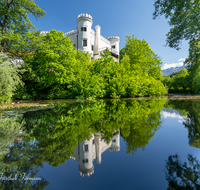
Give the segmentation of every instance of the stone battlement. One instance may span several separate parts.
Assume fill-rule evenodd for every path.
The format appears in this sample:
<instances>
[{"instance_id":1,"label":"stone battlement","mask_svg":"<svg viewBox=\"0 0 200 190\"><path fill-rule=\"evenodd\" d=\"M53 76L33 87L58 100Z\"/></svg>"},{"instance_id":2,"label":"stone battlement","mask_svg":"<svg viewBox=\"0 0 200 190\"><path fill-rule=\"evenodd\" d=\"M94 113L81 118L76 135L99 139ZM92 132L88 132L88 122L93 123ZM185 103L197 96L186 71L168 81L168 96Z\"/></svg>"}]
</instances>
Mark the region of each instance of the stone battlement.
<instances>
[{"instance_id":1,"label":"stone battlement","mask_svg":"<svg viewBox=\"0 0 200 190\"><path fill-rule=\"evenodd\" d=\"M109 36L108 39L109 40L114 39L118 39L119 40L121 39L117 36Z\"/></svg>"},{"instance_id":2,"label":"stone battlement","mask_svg":"<svg viewBox=\"0 0 200 190\"><path fill-rule=\"evenodd\" d=\"M90 14L86 13L82 13L78 15L77 19L79 19L81 17L87 17L91 19L92 19L92 16Z\"/></svg>"},{"instance_id":3,"label":"stone battlement","mask_svg":"<svg viewBox=\"0 0 200 190\"><path fill-rule=\"evenodd\" d=\"M48 33L50 31L42 31L41 30L40 35L44 34L44 35Z\"/></svg>"},{"instance_id":4,"label":"stone battlement","mask_svg":"<svg viewBox=\"0 0 200 190\"><path fill-rule=\"evenodd\" d=\"M77 29L75 29L64 33L64 36L73 35L71 34L77 33Z\"/></svg>"},{"instance_id":5,"label":"stone battlement","mask_svg":"<svg viewBox=\"0 0 200 190\"><path fill-rule=\"evenodd\" d=\"M90 175L94 174L94 166L91 168L87 170L85 170L81 169L80 164L79 166L79 170L80 176L84 177L88 176L92 176Z\"/></svg>"}]
</instances>

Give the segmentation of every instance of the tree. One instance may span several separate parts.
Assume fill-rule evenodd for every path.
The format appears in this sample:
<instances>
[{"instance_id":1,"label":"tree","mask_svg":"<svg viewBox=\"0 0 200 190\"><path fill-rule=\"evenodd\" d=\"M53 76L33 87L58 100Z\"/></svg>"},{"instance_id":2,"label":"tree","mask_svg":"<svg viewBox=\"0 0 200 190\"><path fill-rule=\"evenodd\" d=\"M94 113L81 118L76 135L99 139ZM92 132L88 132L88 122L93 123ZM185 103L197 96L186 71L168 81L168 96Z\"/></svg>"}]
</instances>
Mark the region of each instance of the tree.
<instances>
[{"instance_id":1,"label":"tree","mask_svg":"<svg viewBox=\"0 0 200 190\"><path fill-rule=\"evenodd\" d=\"M187 59L185 60L185 64L186 64L189 71L189 83L191 84L192 90L193 92L198 93L199 93L199 82L200 64L200 38L198 38L190 41L189 46L189 55Z\"/></svg>"},{"instance_id":2,"label":"tree","mask_svg":"<svg viewBox=\"0 0 200 190\"><path fill-rule=\"evenodd\" d=\"M160 67L162 63L159 57L153 51L149 46L147 42L144 39L142 40L137 39L134 35L131 36L127 35L126 38L126 43L125 47L120 50L120 60L122 60L125 55L128 55L130 59L130 62L131 70L137 70L140 72L144 73L144 72L148 73L148 75L153 77L157 79L160 79L161 73L161 69Z\"/></svg>"},{"instance_id":3,"label":"tree","mask_svg":"<svg viewBox=\"0 0 200 190\"><path fill-rule=\"evenodd\" d=\"M23 76L23 80L26 85L26 89L29 94L32 94L32 97L52 98L66 98L67 94L66 90L70 90L72 82L75 80L74 72L76 59L75 58L76 54L72 42L68 37L64 37L62 32L54 31L56 30L52 30L41 38L41 48L37 49L34 54L24 55L23 57L24 61L24 65L27 71Z\"/></svg>"},{"instance_id":4,"label":"tree","mask_svg":"<svg viewBox=\"0 0 200 190\"><path fill-rule=\"evenodd\" d=\"M0 3L0 51L5 52L10 52L16 54L16 50L19 51L24 49L24 46L21 47L21 43L26 46L29 50L28 45L30 46L30 40L26 40L29 38L30 39L34 37L34 34L38 34L37 32L33 32L33 36L29 31L35 28L33 24L31 22L28 17L28 14L32 14L36 19L40 19L42 17L47 13L41 9L35 4L34 0L1 0Z\"/></svg>"},{"instance_id":5,"label":"tree","mask_svg":"<svg viewBox=\"0 0 200 190\"><path fill-rule=\"evenodd\" d=\"M191 89L190 88L188 81L188 70L184 68L185 69L183 69L178 72L177 71L177 75L173 76L170 82L169 87L170 85L170 90L174 89L172 90L175 92L185 92Z\"/></svg>"},{"instance_id":6,"label":"tree","mask_svg":"<svg viewBox=\"0 0 200 190\"><path fill-rule=\"evenodd\" d=\"M9 99L13 96L14 92L19 84L23 86L23 81L22 83L21 78L19 73L19 69L15 66L13 65L11 61L5 53L0 52L0 101L3 101ZM23 70L20 71L23 72Z\"/></svg>"},{"instance_id":7,"label":"tree","mask_svg":"<svg viewBox=\"0 0 200 190\"><path fill-rule=\"evenodd\" d=\"M172 28L170 30L167 35L167 43L170 47L178 49L176 50L180 49L180 43L183 39L188 40L192 40L200 37L200 32L199 34L200 26L200 1L198 0L167 0L156 0L154 3L155 11L153 15L154 20L156 18L160 15L164 15L166 17L164 18L169 18L169 24Z\"/></svg>"}]
</instances>

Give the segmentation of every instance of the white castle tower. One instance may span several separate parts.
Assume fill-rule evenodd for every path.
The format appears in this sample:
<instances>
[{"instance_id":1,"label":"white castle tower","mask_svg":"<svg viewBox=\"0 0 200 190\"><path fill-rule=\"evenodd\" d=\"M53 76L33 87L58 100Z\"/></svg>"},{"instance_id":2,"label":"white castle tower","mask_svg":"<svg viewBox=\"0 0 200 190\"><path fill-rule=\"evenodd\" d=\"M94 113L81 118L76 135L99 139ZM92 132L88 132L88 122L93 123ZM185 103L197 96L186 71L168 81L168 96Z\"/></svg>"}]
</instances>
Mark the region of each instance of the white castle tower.
<instances>
[{"instance_id":1,"label":"white castle tower","mask_svg":"<svg viewBox=\"0 0 200 190\"><path fill-rule=\"evenodd\" d=\"M96 163L99 164L102 162L101 157L101 153L102 155L101 150L101 138L100 134L95 134L95 140L96 154Z\"/></svg>"},{"instance_id":2,"label":"white castle tower","mask_svg":"<svg viewBox=\"0 0 200 190\"><path fill-rule=\"evenodd\" d=\"M118 133L113 136L111 145L109 149L110 152L114 151L118 152L116 151L120 151L120 133Z\"/></svg>"},{"instance_id":3,"label":"white castle tower","mask_svg":"<svg viewBox=\"0 0 200 190\"><path fill-rule=\"evenodd\" d=\"M112 53L118 55L119 55L119 46L120 38L117 36L109 36L108 39L110 41L111 47L111 55Z\"/></svg>"},{"instance_id":4,"label":"white castle tower","mask_svg":"<svg viewBox=\"0 0 200 190\"><path fill-rule=\"evenodd\" d=\"M79 143L80 155L80 160L79 169L80 175L84 177L85 176L89 176L93 174L94 172L93 160L92 155L92 146L93 142L92 138L88 141L89 140L82 141L84 142Z\"/></svg>"},{"instance_id":5,"label":"white castle tower","mask_svg":"<svg viewBox=\"0 0 200 190\"><path fill-rule=\"evenodd\" d=\"M86 13L87 14L84 13L80 14L79 14L77 18L78 32L78 50L82 50L82 51L91 53L92 49L91 51L91 27L93 22L92 20L92 16Z\"/></svg>"}]
</instances>

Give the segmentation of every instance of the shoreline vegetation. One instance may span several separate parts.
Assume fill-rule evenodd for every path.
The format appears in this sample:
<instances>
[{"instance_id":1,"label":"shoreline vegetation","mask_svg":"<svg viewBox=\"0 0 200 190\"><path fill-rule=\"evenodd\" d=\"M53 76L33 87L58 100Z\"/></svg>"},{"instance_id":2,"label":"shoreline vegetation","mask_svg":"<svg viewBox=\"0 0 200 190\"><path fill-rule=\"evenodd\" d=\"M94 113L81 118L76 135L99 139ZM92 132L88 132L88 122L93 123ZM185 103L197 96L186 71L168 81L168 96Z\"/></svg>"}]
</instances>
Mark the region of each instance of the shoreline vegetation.
<instances>
[{"instance_id":1,"label":"shoreline vegetation","mask_svg":"<svg viewBox=\"0 0 200 190\"><path fill-rule=\"evenodd\" d=\"M180 94L165 94L164 96L160 96L156 97L156 96L148 97L144 97L124 98L120 98L116 99L110 98L98 98L94 100L90 100L84 99L81 100L77 99L63 99L43 100L16 100L1 102L0 105L0 115L1 117L1 112L8 111L12 111L20 109L24 109L27 111L34 111L42 109L50 109L54 107L54 105L60 104L62 103L66 103L66 102L70 104L76 103L91 102L96 102L101 100L106 101L110 101L115 100L119 101L128 100L151 100L156 99L161 100L159 99L176 100L185 100L200 99L200 95L196 95Z\"/></svg>"},{"instance_id":2,"label":"shoreline vegetation","mask_svg":"<svg viewBox=\"0 0 200 190\"><path fill-rule=\"evenodd\" d=\"M68 37L64 37L62 32L52 30L44 36L39 35L39 37L41 42L39 47L31 54L24 54L22 57L23 62L19 63L18 68L16 65L12 65L10 58L4 54L0 53L0 73L3 73L0 83L1 90L0 93L0 101L4 101L10 99L37 100L38 99L73 99L75 98L81 100L85 99L89 100L94 100L97 98L127 98L165 95L166 89L161 81L161 69L160 67L162 63L159 57L151 49L146 41L137 39L136 37L127 35L125 47L120 52L120 58L119 63L113 59L108 49L102 51L100 60L92 60L89 54L84 52L75 50L72 42ZM11 67L15 71L9 73ZM5 81L8 81L6 86L4 85Z\"/></svg>"},{"instance_id":3,"label":"shoreline vegetation","mask_svg":"<svg viewBox=\"0 0 200 190\"><path fill-rule=\"evenodd\" d=\"M5 21L0 27L0 102L11 100L20 100L73 99L93 101L99 98L114 98L112 99L124 98L161 96L167 93L200 93L200 80L199 58L200 38L190 38L189 56L185 62L188 68L182 70L177 73L167 77L162 77L161 65L163 64L159 56L151 49L146 41L137 39L134 35L127 35L125 45L120 51L119 60L115 60L108 49L101 52L101 59L92 60L90 54L85 52L76 50L72 42L68 37L64 37L63 32L52 30L45 35L41 35L41 31L36 29L29 19L28 13L32 13L37 20L41 18L47 13L34 3L27 0L16 2L16 0L10 1L5 1L0 6L4 11L0 18ZM181 8L189 10L199 6L195 6L191 5L188 7L184 5L175 4L170 0L170 10L168 4L157 1L154 4L155 8L154 19L161 15L170 16L171 24L179 28L173 20L180 19L180 14L176 15L170 13ZM185 38L185 33L177 34L173 29L167 39L169 46L179 49L179 40ZM187 27L189 37L193 36L196 25L192 24ZM185 14L191 16L190 13L186 11ZM15 12L20 12L17 16Z\"/></svg>"}]
</instances>

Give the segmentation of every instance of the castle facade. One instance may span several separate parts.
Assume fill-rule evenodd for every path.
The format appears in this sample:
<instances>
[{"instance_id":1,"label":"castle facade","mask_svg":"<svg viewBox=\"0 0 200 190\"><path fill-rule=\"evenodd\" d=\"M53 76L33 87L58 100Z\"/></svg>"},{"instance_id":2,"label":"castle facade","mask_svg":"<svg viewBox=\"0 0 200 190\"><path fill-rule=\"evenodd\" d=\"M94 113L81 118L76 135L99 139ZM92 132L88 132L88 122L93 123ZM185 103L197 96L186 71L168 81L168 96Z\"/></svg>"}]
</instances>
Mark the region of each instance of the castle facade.
<instances>
[{"instance_id":1,"label":"castle facade","mask_svg":"<svg viewBox=\"0 0 200 190\"><path fill-rule=\"evenodd\" d=\"M101 28L99 25L96 25L94 31L92 28L93 21L92 16L86 13L83 13L78 15L77 20L77 28L73 30L64 33L64 36L68 36L73 42L74 46L77 50L81 50L90 54L92 59L99 59L100 57L100 53L106 49L107 48L108 48L111 54L115 59L116 60L118 60L119 56L119 46L120 38L117 36L110 36L107 38L104 37L100 34ZM40 33L45 35L46 31L45 31L44 31Z\"/></svg>"}]
</instances>

